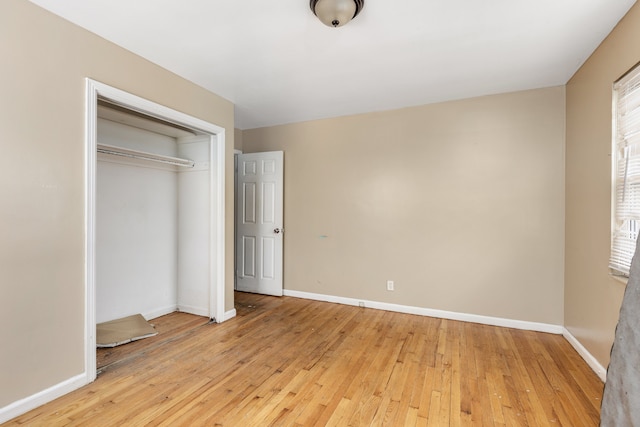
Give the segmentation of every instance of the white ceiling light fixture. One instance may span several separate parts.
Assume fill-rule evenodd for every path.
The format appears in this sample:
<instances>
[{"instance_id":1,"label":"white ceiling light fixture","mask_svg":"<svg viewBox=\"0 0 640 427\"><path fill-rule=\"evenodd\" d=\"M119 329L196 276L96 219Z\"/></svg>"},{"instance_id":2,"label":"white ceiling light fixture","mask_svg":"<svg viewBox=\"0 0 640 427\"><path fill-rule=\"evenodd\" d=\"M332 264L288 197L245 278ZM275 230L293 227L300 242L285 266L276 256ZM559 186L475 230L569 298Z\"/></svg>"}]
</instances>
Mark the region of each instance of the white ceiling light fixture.
<instances>
[{"instance_id":1,"label":"white ceiling light fixture","mask_svg":"<svg viewBox=\"0 0 640 427\"><path fill-rule=\"evenodd\" d=\"M326 25L332 27L339 27L344 25L357 16L364 6L364 0L311 0L310 5L311 9L318 18Z\"/></svg>"}]
</instances>

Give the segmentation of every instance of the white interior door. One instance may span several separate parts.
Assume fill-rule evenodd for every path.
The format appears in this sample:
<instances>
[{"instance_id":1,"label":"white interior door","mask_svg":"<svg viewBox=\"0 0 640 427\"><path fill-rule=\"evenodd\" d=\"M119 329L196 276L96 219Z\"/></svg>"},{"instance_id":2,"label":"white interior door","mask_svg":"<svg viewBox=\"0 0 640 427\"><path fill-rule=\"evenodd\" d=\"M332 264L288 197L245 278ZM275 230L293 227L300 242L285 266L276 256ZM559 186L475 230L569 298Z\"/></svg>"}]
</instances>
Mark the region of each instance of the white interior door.
<instances>
[{"instance_id":1,"label":"white interior door","mask_svg":"<svg viewBox=\"0 0 640 427\"><path fill-rule=\"evenodd\" d=\"M237 169L237 203L236 212L237 234L236 248L237 290L279 296L283 295L283 256L283 151L243 154L238 155Z\"/></svg>"}]
</instances>

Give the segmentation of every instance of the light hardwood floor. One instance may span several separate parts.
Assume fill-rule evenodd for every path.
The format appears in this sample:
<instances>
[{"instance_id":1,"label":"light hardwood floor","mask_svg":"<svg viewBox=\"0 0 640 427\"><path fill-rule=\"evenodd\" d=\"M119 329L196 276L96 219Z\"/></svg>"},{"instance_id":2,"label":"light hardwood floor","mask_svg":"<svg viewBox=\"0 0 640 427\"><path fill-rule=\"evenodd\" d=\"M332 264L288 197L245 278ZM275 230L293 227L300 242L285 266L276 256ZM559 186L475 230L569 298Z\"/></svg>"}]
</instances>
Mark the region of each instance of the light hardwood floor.
<instances>
[{"instance_id":1,"label":"light hardwood floor","mask_svg":"<svg viewBox=\"0 0 640 427\"><path fill-rule=\"evenodd\" d=\"M130 344L98 357L103 369L96 382L17 418L6 425L55 426L261 426L265 425L299 426L315 425L352 426L386 425L391 426L597 426L603 384L561 336L416 316L285 297L279 298L236 293L237 317L222 324L207 324L205 319L179 313L153 320L160 332L157 337Z\"/></svg>"}]
</instances>

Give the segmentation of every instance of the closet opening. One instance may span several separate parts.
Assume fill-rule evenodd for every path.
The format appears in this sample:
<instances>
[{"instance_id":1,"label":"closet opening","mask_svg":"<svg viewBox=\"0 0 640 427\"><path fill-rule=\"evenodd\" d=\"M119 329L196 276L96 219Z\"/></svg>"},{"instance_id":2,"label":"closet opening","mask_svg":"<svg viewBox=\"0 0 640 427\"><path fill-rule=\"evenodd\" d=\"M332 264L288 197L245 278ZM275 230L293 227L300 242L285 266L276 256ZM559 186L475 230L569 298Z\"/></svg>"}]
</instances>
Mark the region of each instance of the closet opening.
<instances>
[{"instance_id":1,"label":"closet opening","mask_svg":"<svg viewBox=\"0 0 640 427\"><path fill-rule=\"evenodd\" d=\"M86 366L87 382L94 381L97 372L96 324L139 314L148 320L157 319L160 324L173 324L159 318L180 311L176 319L184 325L201 325L211 321L220 322L234 315L224 311L224 128L206 122L91 80L87 80L87 235Z\"/></svg>"}]
</instances>

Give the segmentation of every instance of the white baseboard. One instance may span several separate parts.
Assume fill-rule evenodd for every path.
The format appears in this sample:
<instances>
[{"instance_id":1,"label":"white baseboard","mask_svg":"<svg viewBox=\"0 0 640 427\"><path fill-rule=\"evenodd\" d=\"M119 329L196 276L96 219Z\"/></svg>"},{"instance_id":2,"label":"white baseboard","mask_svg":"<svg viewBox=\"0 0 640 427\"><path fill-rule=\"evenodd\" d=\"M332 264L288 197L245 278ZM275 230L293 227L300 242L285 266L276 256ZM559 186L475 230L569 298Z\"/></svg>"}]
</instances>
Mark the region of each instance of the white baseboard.
<instances>
[{"instance_id":1,"label":"white baseboard","mask_svg":"<svg viewBox=\"0 0 640 427\"><path fill-rule=\"evenodd\" d=\"M563 336L572 346L591 368L598 376L604 384L606 381L606 377L607 371L585 347L572 335L568 329L563 328Z\"/></svg>"},{"instance_id":2,"label":"white baseboard","mask_svg":"<svg viewBox=\"0 0 640 427\"><path fill-rule=\"evenodd\" d=\"M150 320L177 311L179 311L187 313L206 317L210 315L206 308L183 305L178 306L174 305L175 306L170 306L149 312L143 314L146 320ZM236 316L236 310L235 308L224 313L224 318L219 322L223 322L232 318Z\"/></svg>"},{"instance_id":3,"label":"white baseboard","mask_svg":"<svg viewBox=\"0 0 640 427\"><path fill-rule=\"evenodd\" d=\"M143 317L147 320L155 319L155 318L168 314L175 312L177 309L177 305L171 305L169 306L168 306L153 310L148 312L142 313Z\"/></svg>"},{"instance_id":4,"label":"white baseboard","mask_svg":"<svg viewBox=\"0 0 640 427\"><path fill-rule=\"evenodd\" d=\"M177 310L183 312L200 316L209 317L210 317L210 313L208 307L198 307L186 305L178 305Z\"/></svg>"},{"instance_id":5,"label":"white baseboard","mask_svg":"<svg viewBox=\"0 0 640 427\"><path fill-rule=\"evenodd\" d=\"M235 307L234 309L228 311L224 313L224 318L220 321L223 322L229 320L237 315Z\"/></svg>"},{"instance_id":6,"label":"white baseboard","mask_svg":"<svg viewBox=\"0 0 640 427\"><path fill-rule=\"evenodd\" d=\"M206 317L210 316L208 309L199 307L180 305L177 310L192 314ZM218 323L221 323L232 318L236 316L236 310L235 308L226 312L225 312L222 319L217 319Z\"/></svg>"},{"instance_id":7,"label":"white baseboard","mask_svg":"<svg viewBox=\"0 0 640 427\"><path fill-rule=\"evenodd\" d=\"M87 384L87 375L84 373L73 377L44 390L20 400L14 402L7 406L0 408L0 424L10 420L40 406L56 399Z\"/></svg>"},{"instance_id":8,"label":"white baseboard","mask_svg":"<svg viewBox=\"0 0 640 427\"><path fill-rule=\"evenodd\" d=\"M556 334L563 334L564 330L563 326L557 325L516 320L462 313L423 308L419 307L409 306L350 298L304 292L284 289L284 295L294 297L343 304L347 305L358 306L396 312L439 318L469 322L524 330L528 330Z\"/></svg>"}]
</instances>

